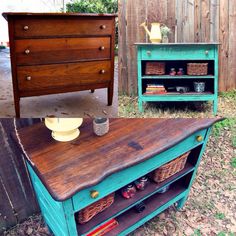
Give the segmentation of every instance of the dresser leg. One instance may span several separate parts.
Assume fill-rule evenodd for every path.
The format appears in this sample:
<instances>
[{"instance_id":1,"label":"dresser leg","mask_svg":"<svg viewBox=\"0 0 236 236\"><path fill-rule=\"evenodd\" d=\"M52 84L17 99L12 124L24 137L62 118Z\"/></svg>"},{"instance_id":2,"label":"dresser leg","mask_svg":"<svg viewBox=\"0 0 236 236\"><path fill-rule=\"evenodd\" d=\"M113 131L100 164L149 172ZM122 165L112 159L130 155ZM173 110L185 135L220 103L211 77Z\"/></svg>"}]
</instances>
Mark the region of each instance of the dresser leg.
<instances>
[{"instance_id":1,"label":"dresser leg","mask_svg":"<svg viewBox=\"0 0 236 236\"><path fill-rule=\"evenodd\" d=\"M15 99L17 98L14 99L15 110L16 118L19 118L20 116L20 98Z\"/></svg>"},{"instance_id":2,"label":"dresser leg","mask_svg":"<svg viewBox=\"0 0 236 236\"><path fill-rule=\"evenodd\" d=\"M139 100L138 103L138 108L140 112L143 112L143 104L142 100Z\"/></svg>"},{"instance_id":3,"label":"dresser leg","mask_svg":"<svg viewBox=\"0 0 236 236\"><path fill-rule=\"evenodd\" d=\"M112 105L113 97L113 84L109 86L108 89L108 106L111 106Z\"/></svg>"},{"instance_id":4,"label":"dresser leg","mask_svg":"<svg viewBox=\"0 0 236 236\"><path fill-rule=\"evenodd\" d=\"M180 199L177 203L177 208L178 210L182 209L186 201L188 196L186 194L186 196Z\"/></svg>"},{"instance_id":5,"label":"dresser leg","mask_svg":"<svg viewBox=\"0 0 236 236\"><path fill-rule=\"evenodd\" d=\"M95 89L91 89L91 93L94 93L95 91Z\"/></svg>"},{"instance_id":6,"label":"dresser leg","mask_svg":"<svg viewBox=\"0 0 236 236\"><path fill-rule=\"evenodd\" d=\"M217 100L214 100L213 103L213 111L214 115L217 115L217 112L218 104Z\"/></svg>"}]
</instances>

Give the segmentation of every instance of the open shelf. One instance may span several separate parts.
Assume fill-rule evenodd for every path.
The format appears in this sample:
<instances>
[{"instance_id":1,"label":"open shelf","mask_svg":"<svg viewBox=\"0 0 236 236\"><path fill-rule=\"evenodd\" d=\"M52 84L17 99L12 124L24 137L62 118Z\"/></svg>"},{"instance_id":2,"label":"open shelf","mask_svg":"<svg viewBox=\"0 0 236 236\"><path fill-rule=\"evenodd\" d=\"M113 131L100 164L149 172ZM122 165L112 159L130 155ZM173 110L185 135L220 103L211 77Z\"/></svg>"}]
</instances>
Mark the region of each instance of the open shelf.
<instances>
[{"instance_id":1,"label":"open shelf","mask_svg":"<svg viewBox=\"0 0 236 236\"><path fill-rule=\"evenodd\" d=\"M112 206L95 216L95 217L85 224L78 224L77 227L78 235L84 234L94 229L106 221L119 215L128 210L141 201L144 200L154 194L159 190L165 186L174 182L180 179L188 174L194 170L194 166L190 163L186 163L185 168L181 171L166 180L161 183L158 184L154 182L150 182L147 186L143 191L138 191L134 197L130 199L124 199L119 192L116 193L115 200Z\"/></svg>"},{"instance_id":2,"label":"open shelf","mask_svg":"<svg viewBox=\"0 0 236 236\"><path fill-rule=\"evenodd\" d=\"M176 75L177 76L165 75L146 75L142 76L142 79L212 79L216 78L212 75L201 76L185 75L180 76Z\"/></svg>"},{"instance_id":3,"label":"open shelf","mask_svg":"<svg viewBox=\"0 0 236 236\"><path fill-rule=\"evenodd\" d=\"M170 186L172 187L166 192L162 194L158 194L158 193L150 197L146 200L144 202L146 206L146 208L143 212L139 213L133 208L132 208L119 216L115 219L118 221L119 225L108 233L105 235L117 235L131 226L142 220L146 217L151 214L156 210L163 205L167 203L185 191L186 189L183 185L179 184L175 184L177 185Z\"/></svg>"},{"instance_id":4,"label":"open shelf","mask_svg":"<svg viewBox=\"0 0 236 236\"><path fill-rule=\"evenodd\" d=\"M184 93L176 92L166 92L168 93L158 94L148 94L144 93L143 96L163 96L174 95L185 96L192 95L196 96L200 95L198 96L207 95L213 95L213 93L211 92L205 92L201 93L195 92L188 92Z\"/></svg>"}]
</instances>

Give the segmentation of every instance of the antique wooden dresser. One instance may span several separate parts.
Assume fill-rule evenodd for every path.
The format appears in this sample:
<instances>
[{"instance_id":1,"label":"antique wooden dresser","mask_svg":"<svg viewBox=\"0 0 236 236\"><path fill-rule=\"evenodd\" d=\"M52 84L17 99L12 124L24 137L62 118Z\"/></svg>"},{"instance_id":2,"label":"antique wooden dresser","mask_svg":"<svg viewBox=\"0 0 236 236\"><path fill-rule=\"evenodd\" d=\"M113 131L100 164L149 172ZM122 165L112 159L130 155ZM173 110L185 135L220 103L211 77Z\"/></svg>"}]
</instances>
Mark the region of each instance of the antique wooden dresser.
<instances>
[{"instance_id":1,"label":"antique wooden dresser","mask_svg":"<svg viewBox=\"0 0 236 236\"><path fill-rule=\"evenodd\" d=\"M183 101L187 102L200 101L209 101L213 102L213 113L217 115L218 97L218 43L171 43L165 44L137 43L137 57L138 79L138 91L139 101L138 103L139 111L143 112L143 102L166 102ZM190 63L206 63L208 68L205 75L191 75L187 74L187 65ZM164 74L145 74L146 64L149 62L154 62L165 63L165 70ZM147 94L146 89L148 85L156 85L163 85L167 91L166 93L154 94ZM205 85L205 90L201 92L196 92L194 89L194 82L203 82ZM179 68L183 69L184 73L183 75L169 75L172 68L178 72ZM190 91L183 93L175 90L176 87L188 87Z\"/></svg>"},{"instance_id":2,"label":"antique wooden dresser","mask_svg":"<svg viewBox=\"0 0 236 236\"><path fill-rule=\"evenodd\" d=\"M44 219L55 236L64 236L87 235L92 231L112 219L118 221L118 226L105 235L126 235L146 222L170 206L176 203L179 208L183 207L187 198L208 139L212 125L218 119L110 119L110 132L101 138L93 134L92 120L86 118L80 128L81 134L76 140L66 143L58 142L52 139L50 131L41 123L18 130L15 138L25 157L31 178ZM151 181L143 191L138 191L133 198L125 199L120 195L120 189L130 183L175 159L186 152L190 152L185 165L182 170L158 184ZM79 224L77 220L77 213L107 196L115 192L113 206L96 215L87 223ZM141 202L146 203L146 208L142 213L137 213L134 208ZM169 186L169 190L163 193L163 189Z\"/></svg>"},{"instance_id":3,"label":"antique wooden dresser","mask_svg":"<svg viewBox=\"0 0 236 236\"><path fill-rule=\"evenodd\" d=\"M93 93L95 89L104 88L108 88L108 105L112 105L114 72L114 61L115 15L111 14L98 14L42 13L3 13L3 16L8 20L10 44L11 61L15 108L16 116L20 117L20 97L26 97L68 92L83 90L91 90Z\"/></svg>"}]
</instances>

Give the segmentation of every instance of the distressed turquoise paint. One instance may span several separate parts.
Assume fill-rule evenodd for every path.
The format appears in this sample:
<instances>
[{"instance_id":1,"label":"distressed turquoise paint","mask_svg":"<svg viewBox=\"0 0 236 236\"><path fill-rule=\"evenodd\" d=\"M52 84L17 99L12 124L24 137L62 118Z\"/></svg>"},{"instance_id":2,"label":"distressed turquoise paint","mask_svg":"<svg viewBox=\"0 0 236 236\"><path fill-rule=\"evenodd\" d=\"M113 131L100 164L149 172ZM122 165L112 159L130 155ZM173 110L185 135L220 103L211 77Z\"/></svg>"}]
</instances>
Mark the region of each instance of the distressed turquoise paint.
<instances>
[{"instance_id":1,"label":"distressed turquoise paint","mask_svg":"<svg viewBox=\"0 0 236 236\"><path fill-rule=\"evenodd\" d=\"M188 188L186 192L186 194L178 203L178 204L177 208L180 209L183 207L186 201L192 185L196 175L199 165L207 143L211 130L211 129L210 127L207 131L204 142L201 149L198 159L197 164L196 162L196 167L191 178Z\"/></svg>"},{"instance_id":2,"label":"distressed turquoise paint","mask_svg":"<svg viewBox=\"0 0 236 236\"><path fill-rule=\"evenodd\" d=\"M217 112L218 100L218 44L207 44L200 43L202 44L137 44L137 51L138 87L138 107L140 112L143 112L143 102L153 102L172 101L170 102L179 101L183 101L187 102L194 101L213 101L213 112L216 116ZM214 76L195 76L171 77L167 75L165 76L142 76L142 61L147 61L169 61L196 60L209 60L214 61ZM143 95L142 86L142 81L148 79L154 79L158 81L158 79L171 79L182 80L180 78L197 80L198 79L209 79L214 80L214 94L194 95L186 95L182 94L170 95L159 95L147 96Z\"/></svg>"},{"instance_id":3,"label":"distressed turquoise paint","mask_svg":"<svg viewBox=\"0 0 236 236\"><path fill-rule=\"evenodd\" d=\"M195 132L197 133L190 136L178 144L171 148L143 162L136 165L113 174L106 178L98 184L94 186L81 191L74 195L73 200L74 210L77 211L85 207L115 191L121 188L125 185L129 183L154 170L164 164L197 146L203 144L196 141L196 136L200 136L205 137L206 129ZM99 191L100 195L97 199L92 199L90 196L90 190L95 190Z\"/></svg>"}]
</instances>

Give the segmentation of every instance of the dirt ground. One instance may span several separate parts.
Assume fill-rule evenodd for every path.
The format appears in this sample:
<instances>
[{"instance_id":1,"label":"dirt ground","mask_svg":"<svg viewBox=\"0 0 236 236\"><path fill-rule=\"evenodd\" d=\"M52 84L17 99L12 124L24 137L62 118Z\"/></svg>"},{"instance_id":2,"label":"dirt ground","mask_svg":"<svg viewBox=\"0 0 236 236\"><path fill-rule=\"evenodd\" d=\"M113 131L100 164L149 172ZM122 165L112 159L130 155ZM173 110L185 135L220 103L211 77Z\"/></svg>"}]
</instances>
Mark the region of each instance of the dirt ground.
<instances>
[{"instance_id":1,"label":"dirt ground","mask_svg":"<svg viewBox=\"0 0 236 236\"><path fill-rule=\"evenodd\" d=\"M188 199L185 206L181 211L177 211L173 206L138 229L130 235L139 236L151 235L156 236L236 236L236 119L229 119L219 123L215 126L211 135L205 152L198 171L196 179L193 185ZM49 236L50 234L44 224L41 215L36 215L5 233L5 236Z\"/></svg>"},{"instance_id":2,"label":"dirt ground","mask_svg":"<svg viewBox=\"0 0 236 236\"><path fill-rule=\"evenodd\" d=\"M212 111L212 107L211 103L205 102L193 102L189 103L179 102L180 103L174 102L163 102L159 103L155 102L144 103L144 112L140 113L138 110L138 97L119 96L119 108L118 113L119 117L140 118L154 117L165 118L195 118L214 117ZM219 98L218 111L217 116L224 117L236 117L236 90L228 92L219 94Z\"/></svg>"}]
</instances>

